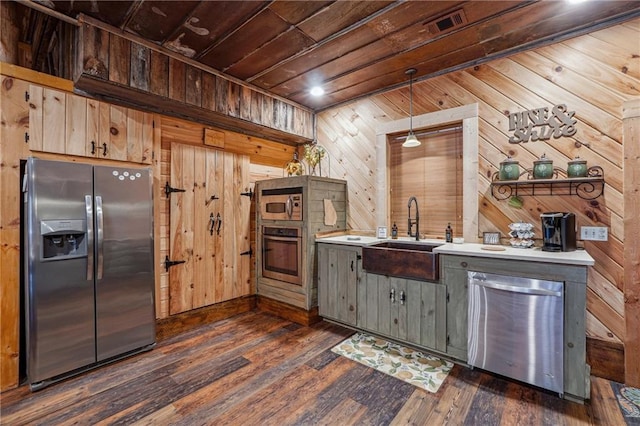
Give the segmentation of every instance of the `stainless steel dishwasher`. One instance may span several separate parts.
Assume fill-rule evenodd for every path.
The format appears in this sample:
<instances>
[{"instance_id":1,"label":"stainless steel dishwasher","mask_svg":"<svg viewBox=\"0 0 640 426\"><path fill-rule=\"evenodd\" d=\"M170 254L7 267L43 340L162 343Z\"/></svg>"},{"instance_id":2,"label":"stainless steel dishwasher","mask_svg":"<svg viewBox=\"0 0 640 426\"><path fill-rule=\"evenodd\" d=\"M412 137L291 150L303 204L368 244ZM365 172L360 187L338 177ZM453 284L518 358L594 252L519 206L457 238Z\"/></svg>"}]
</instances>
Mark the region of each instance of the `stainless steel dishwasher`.
<instances>
[{"instance_id":1,"label":"stainless steel dishwasher","mask_svg":"<svg viewBox=\"0 0 640 426\"><path fill-rule=\"evenodd\" d=\"M469 294L468 315L468 364L473 366L553 391L563 394L563 308L564 294L562 282L550 281L468 271Z\"/></svg>"}]
</instances>

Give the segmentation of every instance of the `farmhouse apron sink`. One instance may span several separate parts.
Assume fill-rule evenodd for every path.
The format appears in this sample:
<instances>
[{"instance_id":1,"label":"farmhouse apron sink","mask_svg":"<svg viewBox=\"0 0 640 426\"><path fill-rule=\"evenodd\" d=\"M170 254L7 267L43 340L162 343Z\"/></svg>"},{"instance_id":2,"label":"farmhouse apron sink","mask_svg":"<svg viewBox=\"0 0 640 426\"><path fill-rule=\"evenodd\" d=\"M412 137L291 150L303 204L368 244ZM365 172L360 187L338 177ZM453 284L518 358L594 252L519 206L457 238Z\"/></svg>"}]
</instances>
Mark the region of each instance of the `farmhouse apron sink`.
<instances>
[{"instance_id":1,"label":"farmhouse apron sink","mask_svg":"<svg viewBox=\"0 0 640 426\"><path fill-rule=\"evenodd\" d=\"M363 267L368 273L373 273L383 275L401 277L422 280L437 281L439 278L439 255L433 252L433 248L443 245L436 243L417 243L398 241L387 241L365 246L362 253Z\"/></svg>"}]
</instances>

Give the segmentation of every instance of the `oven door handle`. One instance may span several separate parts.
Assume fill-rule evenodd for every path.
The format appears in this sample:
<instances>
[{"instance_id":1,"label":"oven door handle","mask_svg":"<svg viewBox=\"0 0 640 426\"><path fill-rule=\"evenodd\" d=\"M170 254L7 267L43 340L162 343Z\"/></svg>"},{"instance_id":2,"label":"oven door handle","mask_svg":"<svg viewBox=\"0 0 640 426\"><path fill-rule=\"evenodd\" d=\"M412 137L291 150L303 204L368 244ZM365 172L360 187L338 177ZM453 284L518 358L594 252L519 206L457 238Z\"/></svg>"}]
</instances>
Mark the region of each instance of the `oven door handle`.
<instances>
[{"instance_id":1,"label":"oven door handle","mask_svg":"<svg viewBox=\"0 0 640 426\"><path fill-rule=\"evenodd\" d=\"M293 200L292 196L289 196L286 201L285 207L286 209L286 213L289 219L291 219L293 214Z\"/></svg>"},{"instance_id":2,"label":"oven door handle","mask_svg":"<svg viewBox=\"0 0 640 426\"><path fill-rule=\"evenodd\" d=\"M283 241L292 241L299 240L302 238L300 237L284 237L272 236L268 236L264 235L263 238L264 240Z\"/></svg>"}]
</instances>

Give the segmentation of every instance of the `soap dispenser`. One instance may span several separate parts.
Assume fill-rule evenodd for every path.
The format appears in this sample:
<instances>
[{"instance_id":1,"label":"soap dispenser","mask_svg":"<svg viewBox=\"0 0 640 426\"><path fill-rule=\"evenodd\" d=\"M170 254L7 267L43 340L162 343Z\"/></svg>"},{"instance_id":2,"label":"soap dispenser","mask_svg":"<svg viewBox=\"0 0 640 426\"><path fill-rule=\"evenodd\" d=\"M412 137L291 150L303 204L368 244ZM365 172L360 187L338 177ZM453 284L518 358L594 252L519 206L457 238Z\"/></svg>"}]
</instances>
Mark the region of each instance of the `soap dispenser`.
<instances>
[{"instance_id":1,"label":"soap dispenser","mask_svg":"<svg viewBox=\"0 0 640 426\"><path fill-rule=\"evenodd\" d=\"M445 231L445 238L448 243L453 241L453 236L452 238L453 232L453 231L449 222L448 225Z\"/></svg>"},{"instance_id":2,"label":"soap dispenser","mask_svg":"<svg viewBox=\"0 0 640 426\"><path fill-rule=\"evenodd\" d=\"M397 239L398 237L398 228L395 222L392 227L391 235L392 239Z\"/></svg>"}]
</instances>

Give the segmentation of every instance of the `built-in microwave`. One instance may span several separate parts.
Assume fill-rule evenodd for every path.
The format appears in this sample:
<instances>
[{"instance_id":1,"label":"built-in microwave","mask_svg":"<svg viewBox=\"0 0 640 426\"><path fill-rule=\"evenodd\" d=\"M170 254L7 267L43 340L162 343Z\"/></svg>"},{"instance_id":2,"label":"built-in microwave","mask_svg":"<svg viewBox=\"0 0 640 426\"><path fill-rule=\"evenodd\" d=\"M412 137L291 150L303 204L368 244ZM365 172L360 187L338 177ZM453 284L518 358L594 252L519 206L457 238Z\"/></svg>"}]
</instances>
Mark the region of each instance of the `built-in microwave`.
<instances>
[{"instance_id":1,"label":"built-in microwave","mask_svg":"<svg viewBox=\"0 0 640 426\"><path fill-rule=\"evenodd\" d=\"M292 188L263 189L261 193L260 204L260 211L261 219L265 220L288 220L301 221L303 218L303 200L302 187L290 187Z\"/></svg>"}]
</instances>

